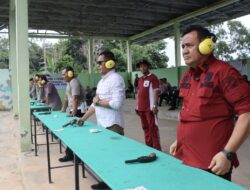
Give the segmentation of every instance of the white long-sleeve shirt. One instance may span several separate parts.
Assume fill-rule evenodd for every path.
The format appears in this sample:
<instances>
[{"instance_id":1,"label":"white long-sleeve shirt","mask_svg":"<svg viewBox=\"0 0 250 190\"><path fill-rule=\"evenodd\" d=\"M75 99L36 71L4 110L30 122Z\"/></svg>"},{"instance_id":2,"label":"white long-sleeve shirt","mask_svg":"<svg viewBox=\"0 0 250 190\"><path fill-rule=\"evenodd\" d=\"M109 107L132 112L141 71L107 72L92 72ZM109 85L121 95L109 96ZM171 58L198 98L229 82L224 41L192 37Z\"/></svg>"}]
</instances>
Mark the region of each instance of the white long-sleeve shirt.
<instances>
[{"instance_id":1,"label":"white long-sleeve shirt","mask_svg":"<svg viewBox=\"0 0 250 190\"><path fill-rule=\"evenodd\" d=\"M102 126L106 128L116 124L121 125L119 126L124 127L124 119L123 112L122 108L124 103L125 97L125 84L123 78L117 73L113 70L111 70L101 78L101 79L98 83L96 93L99 96L100 100L108 100L110 108L103 107L99 106L95 106L95 111L97 120L97 124Z\"/></svg>"}]
</instances>

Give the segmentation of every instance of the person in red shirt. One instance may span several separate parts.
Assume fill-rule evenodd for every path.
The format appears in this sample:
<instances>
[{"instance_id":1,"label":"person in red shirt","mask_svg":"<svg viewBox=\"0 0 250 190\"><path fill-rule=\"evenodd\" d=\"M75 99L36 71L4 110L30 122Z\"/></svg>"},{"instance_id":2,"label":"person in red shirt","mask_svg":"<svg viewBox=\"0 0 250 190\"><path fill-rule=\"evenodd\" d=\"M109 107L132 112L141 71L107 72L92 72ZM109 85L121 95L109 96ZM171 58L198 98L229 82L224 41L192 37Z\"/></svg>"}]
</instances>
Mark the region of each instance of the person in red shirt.
<instances>
[{"instance_id":1,"label":"person in red shirt","mask_svg":"<svg viewBox=\"0 0 250 190\"><path fill-rule=\"evenodd\" d=\"M170 147L170 154L182 160L184 164L205 170L220 176L231 181L232 168L239 165L236 152L250 133L250 87L238 71L228 64L213 57L213 47L217 37L206 29L200 26L191 26L184 31L182 38L182 54L186 64L190 68L182 75L179 85L180 91L179 95L183 98L183 105L180 114L177 132L177 139ZM235 116L239 116L236 123Z\"/></svg>"},{"instance_id":2,"label":"person in red shirt","mask_svg":"<svg viewBox=\"0 0 250 190\"><path fill-rule=\"evenodd\" d=\"M159 81L157 77L153 74L149 72L150 63L146 60L143 60L138 63L137 64L137 68L140 68L141 73L142 71L143 76L139 78L138 83L137 105L136 113L138 114L141 120L141 124L144 132L145 140L146 145L147 145L156 149L161 150L157 120L157 116L158 110L157 106L159 90Z\"/></svg>"}]
</instances>

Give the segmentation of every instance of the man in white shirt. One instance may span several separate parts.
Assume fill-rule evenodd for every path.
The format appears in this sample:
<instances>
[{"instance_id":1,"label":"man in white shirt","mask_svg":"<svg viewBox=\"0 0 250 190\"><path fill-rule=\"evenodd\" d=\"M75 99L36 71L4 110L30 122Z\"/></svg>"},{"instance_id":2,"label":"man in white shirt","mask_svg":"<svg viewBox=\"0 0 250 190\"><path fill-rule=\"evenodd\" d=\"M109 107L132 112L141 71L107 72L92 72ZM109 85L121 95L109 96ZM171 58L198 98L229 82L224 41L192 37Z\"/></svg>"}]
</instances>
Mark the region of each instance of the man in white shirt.
<instances>
[{"instance_id":1,"label":"man in white shirt","mask_svg":"<svg viewBox=\"0 0 250 190\"><path fill-rule=\"evenodd\" d=\"M101 80L99 81L97 86L96 95L93 99L93 102L84 116L78 119L78 124L81 125L92 115L95 113L97 120L97 124L105 128L113 131L121 135L124 135L124 119L122 107L123 107L125 96L125 84L123 78L119 74L115 72L115 61L114 54L109 51L105 51L100 53L97 60L98 68L102 76ZM104 189L108 186L103 182L99 183L91 186L93 190L94 189Z\"/></svg>"}]
</instances>

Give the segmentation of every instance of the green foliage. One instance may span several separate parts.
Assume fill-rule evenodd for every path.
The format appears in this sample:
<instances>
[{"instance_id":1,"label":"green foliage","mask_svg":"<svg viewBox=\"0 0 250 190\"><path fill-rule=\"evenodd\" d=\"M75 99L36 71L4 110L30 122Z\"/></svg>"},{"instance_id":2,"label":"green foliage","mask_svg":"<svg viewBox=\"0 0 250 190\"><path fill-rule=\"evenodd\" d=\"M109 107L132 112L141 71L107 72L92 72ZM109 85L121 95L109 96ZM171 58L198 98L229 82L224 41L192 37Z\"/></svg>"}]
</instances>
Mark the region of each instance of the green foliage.
<instances>
[{"instance_id":1,"label":"green foliage","mask_svg":"<svg viewBox=\"0 0 250 190\"><path fill-rule=\"evenodd\" d=\"M66 49L65 53L73 58L73 65L72 65L75 70L79 72L83 70L88 68L87 63L86 51L85 46L86 41L85 41L82 39L69 39L66 43Z\"/></svg>"},{"instance_id":2,"label":"green foliage","mask_svg":"<svg viewBox=\"0 0 250 190\"><path fill-rule=\"evenodd\" d=\"M4 38L0 37L0 69L8 69L9 67L9 42L7 38Z\"/></svg>"},{"instance_id":3,"label":"green foliage","mask_svg":"<svg viewBox=\"0 0 250 190\"><path fill-rule=\"evenodd\" d=\"M239 59L243 59L249 57L250 51L249 46L250 48L250 30L243 25L240 21L228 21L226 25L220 24L211 26L210 28L213 33L215 33L218 39L216 44L216 48L214 52L215 56L223 60L228 61L232 60L236 58Z\"/></svg>"},{"instance_id":4,"label":"green foliage","mask_svg":"<svg viewBox=\"0 0 250 190\"><path fill-rule=\"evenodd\" d=\"M57 72L56 69L56 65L54 61L53 60L51 55L47 55L47 62L48 68L47 68L49 73L56 73Z\"/></svg>"},{"instance_id":5,"label":"green foliage","mask_svg":"<svg viewBox=\"0 0 250 190\"><path fill-rule=\"evenodd\" d=\"M74 60L71 55L65 54L62 58L58 60L56 68L57 71L62 71L64 67L69 66L74 67Z\"/></svg>"},{"instance_id":6,"label":"green foliage","mask_svg":"<svg viewBox=\"0 0 250 190\"><path fill-rule=\"evenodd\" d=\"M29 45L28 43L29 49L29 56L30 72L33 73L38 73L41 69L41 64L43 61L43 51L41 47L37 44L35 42L29 41Z\"/></svg>"},{"instance_id":7,"label":"green foliage","mask_svg":"<svg viewBox=\"0 0 250 190\"><path fill-rule=\"evenodd\" d=\"M167 63L169 59L165 54L166 43L162 40L160 40L160 41L149 44L143 46L139 45L136 44L131 46L132 60L133 61L132 66L134 71L136 68L136 64L139 60L143 59L147 59L152 65L153 68L165 68L167 67ZM108 49L114 53L118 63L117 68L117 70L122 72L127 70L127 61L126 42L122 41L113 40L111 41L99 41L99 45L100 49Z\"/></svg>"},{"instance_id":8,"label":"green foliage","mask_svg":"<svg viewBox=\"0 0 250 190\"><path fill-rule=\"evenodd\" d=\"M232 37L231 40L232 47L234 47L234 53L236 53L237 57L241 59L246 58L248 57L250 53L250 48L249 50L250 44L250 30L244 26L241 22L237 21L229 21L227 25L229 29L229 35Z\"/></svg>"},{"instance_id":9,"label":"green foliage","mask_svg":"<svg viewBox=\"0 0 250 190\"><path fill-rule=\"evenodd\" d=\"M166 42L165 42L162 40L155 42L142 46L136 45L134 46L136 47L132 46L133 57L132 55L133 65L133 67L135 67L137 62L142 59L145 59L149 61L152 65L152 69L161 68L167 68L167 63L169 60L165 53L166 46Z\"/></svg>"}]
</instances>

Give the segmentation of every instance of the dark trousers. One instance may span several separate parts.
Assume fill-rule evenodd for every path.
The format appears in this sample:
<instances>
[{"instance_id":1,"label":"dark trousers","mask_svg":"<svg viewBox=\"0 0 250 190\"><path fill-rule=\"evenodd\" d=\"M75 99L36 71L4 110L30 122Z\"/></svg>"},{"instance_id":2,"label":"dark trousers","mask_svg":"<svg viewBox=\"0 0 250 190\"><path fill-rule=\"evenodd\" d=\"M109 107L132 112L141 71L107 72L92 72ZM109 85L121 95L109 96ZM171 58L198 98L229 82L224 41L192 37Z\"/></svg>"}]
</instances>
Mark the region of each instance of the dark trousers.
<instances>
[{"instance_id":1,"label":"dark trousers","mask_svg":"<svg viewBox=\"0 0 250 190\"><path fill-rule=\"evenodd\" d=\"M72 158L73 158L73 153L71 149L67 147L65 151L66 155ZM77 110L77 112L75 116L77 117L81 117L86 113L82 113L81 110Z\"/></svg>"},{"instance_id":2,"label":"dark trousers","mask_svg":"<svg viewBox=\"0 0 250 190\"><path fill-rule=\"evenodd\" d=\"M162 104L162 102L165 98L166 102L167 105L170 100L169 94L167 93L163 93L159 95L159 106L163 105Z\"/></svg>"}]
</instances>

